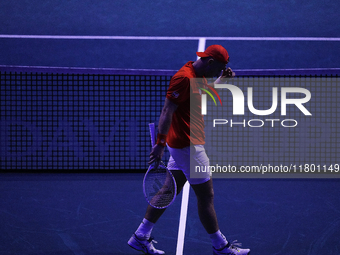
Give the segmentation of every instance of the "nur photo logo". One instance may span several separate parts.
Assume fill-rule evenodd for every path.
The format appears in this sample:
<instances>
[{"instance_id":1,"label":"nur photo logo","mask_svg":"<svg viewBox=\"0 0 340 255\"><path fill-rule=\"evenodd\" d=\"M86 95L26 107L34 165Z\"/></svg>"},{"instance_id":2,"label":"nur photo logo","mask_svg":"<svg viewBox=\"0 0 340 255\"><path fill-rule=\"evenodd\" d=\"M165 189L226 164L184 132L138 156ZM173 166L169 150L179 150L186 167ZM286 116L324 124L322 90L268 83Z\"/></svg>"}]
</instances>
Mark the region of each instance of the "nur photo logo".
<instances>
[{"instance_id":1,"label":"nur photo logo","mask_svg":"<svg viewBox=\"0 0 340 255\"><path fill-rule=\"evenodd\" d=\"M261 83L258 88L248 87L246 89L246 97L241 88L235 85L229 84L216 84L212 83L212 85L205 85L206 88L200 87L199 89L205 92L207 94L201 94L201 115L208 115L207 96L208 94L217 107L217 104L214 95L218 98L221 106L223 107L222 99L216 89L222 89L228 92L228 97L221 97L225 100L232 100L232 112L227 112L228 116L245 115L245 106L246 104L250 113L257 116L268 116L276 113L277 109L280 108L280 116L288 116L287 109L289 108L296 112L297 109L301 115L308 116L312 116L312 113L308 109L307 104L312 98L311 93L308 89L301 87L284 86L280 87L275 86L266 89L271 90L266 101L271 102L271 106L266 109L258 109L254 103L263 100L263 96L260 97L255 95L256 90L261 90ZM220 125L230 124L230 127L237 125L252 127L261 127L268 123L274 128L276 122L280 122L282 127L296 127L298 123L297 119L283 119L283 120L275 118L242 120L242 122L236 122L231 119L221 118L213 118L213 127ZM210 108L209 114L214 114L215 110ZM291 97L292 93L295 97Z\"/></svg>"},{"instance_id":2,"label":"nur photo logo","mask_svg":"<svg viewBox=\"0 0 340 255\"><path fill-rule=\"evenodd\" d=\"M269 76L240 76L228 81L214 84L212 80L198 79L192 84L191 115L196 116L200 114L204 122L205 148L209 154L210 166L221 166L221 172L214 172L213 176L217 178L241 177L258 176L257 172L251 173L247 170L256 171L261 168L269 178L281 174L285 177L298 177L297 173L302 173L307 166L315 166L317 174L333 174L325 170L329 166L338 166L339 150L339 102L339 77L290 76ZM198 124L195 119L191 119L192 126L190 132L195 136L195 129ZM190 174L196 177L195 168ZM206 169L197 169L197 174ZM274 170L269 174L269 166ZM248 168L242 173L244 167ZM302 176L306 177L305 172Z\"/></svg>"}]
</instances>

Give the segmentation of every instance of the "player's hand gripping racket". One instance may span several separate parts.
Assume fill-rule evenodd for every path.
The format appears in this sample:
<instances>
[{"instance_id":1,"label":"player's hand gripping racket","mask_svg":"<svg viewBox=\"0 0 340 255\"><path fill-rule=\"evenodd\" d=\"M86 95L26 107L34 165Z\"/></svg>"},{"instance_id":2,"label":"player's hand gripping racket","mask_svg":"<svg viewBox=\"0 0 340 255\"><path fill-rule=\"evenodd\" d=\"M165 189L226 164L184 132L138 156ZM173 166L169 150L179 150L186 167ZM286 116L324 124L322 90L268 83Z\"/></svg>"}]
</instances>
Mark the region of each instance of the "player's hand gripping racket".
<instances>
[{"instance_id":1,"label":"player's hand gripping racket","mask_svg":"<svg viewBox=\"0 0 340 255\"><path fill-rule=\"evenodd\" d=\"M153 207L158 209L162 209L167 207L172 204L176 197L177 189L176 183L174 178L171 172L166 167L162 161L156 169L153 164L150 165L144 177L143 184L143 191L146 199L149 204ZM154 123L150 123L149 126L152 148L155 144L156 136L155 127Z\"/></svg>"}]
</instances>

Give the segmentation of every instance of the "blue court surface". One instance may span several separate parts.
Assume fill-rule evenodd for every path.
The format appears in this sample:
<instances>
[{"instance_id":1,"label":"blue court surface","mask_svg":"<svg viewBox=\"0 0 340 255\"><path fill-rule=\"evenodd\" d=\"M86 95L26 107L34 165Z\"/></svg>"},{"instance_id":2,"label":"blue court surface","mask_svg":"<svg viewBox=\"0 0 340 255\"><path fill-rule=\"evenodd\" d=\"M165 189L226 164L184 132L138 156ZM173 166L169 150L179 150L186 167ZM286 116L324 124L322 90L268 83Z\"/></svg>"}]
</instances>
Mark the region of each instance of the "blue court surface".
<instances>
[{"instance_id":1,"label":"blue court surface","mask_svg":"<svg viewBox=\"0 0 340 255\"><path fill-rule=\"evenodd\" d=\"M35 254L68 255L93 254L106 255L141 254L128 247L127 241L140 223L147 204L142 193L142 174L2 174L0 182L0 211L1 219L0 254L6 255L19 254ZM251 254L271 255L276 254L340 254L339 238L340 234L340 223L339 180L298 180L248 179L238 180L216 179L214 183L215 187L215 205L221 229L230 241L236 239L252 250ZM198 217L194 192L190 191L187 226L183 254L212 254L210 239L201 225ZM156 247L163 249L169 254L175 254L180 210L180 197L167 210L154 228L153 234L158 243Z\"/></svg>"},{"instance_id":2,"label":"blue court surface","mask_svg":"<svg viewBox=\"0 0 340 255\"><path fill-rule=\"evenodd\" d=\"M262 0L258 1L220 0L174 1L168 0L154 1L94 1L65 0L53 1L25 0L11 1L0 1L0 66L30 66L177 70L190 60L195 60L198 47L221 44L228 50L231 61L229 66L234 69L288 69L311 68L340 68L340 21L338 1L276 1ZM94 170L88 173L28 172L7 171L0 174L0 255L85 255L89 254L106 255L128 255L141 254L128 247L127 242L142 220L147 205L142 192L143 174L127 170L126 173L99 173ZM338 179L214 179L215 193L215 205L221 230L230 241L237 239L255 255L340 255L340 183ZM198 218L195 195L192 190L190 194L183 255L201 255L212 254L211 242ZM176 249L181 200L180 195L155 226L153 234L158 243L156 247L163 250L168 254L176 254Z\"/></svg>"},{"instance_id":3,"label":"blue court surface","mask_svg":"<svg viewBox=\"0 0 340 255\"><path fill-rule=\"evenodd\" d=\"M340 6L339 2L330 0L321 1L271 1L267 0L253 1L222 0L200 1L179 1L164 0L152 3L146 0L136 1L114 1L104 0L99 2L74 0L44 1L35 0L29 1L20 0L16 1L1 1L0 6L0 42L1 48L0 65L49 66L144 69L166 69L177 70L189 60L195 60L199 38L206 38L206 46L216 43L223 45L230 53L230 67L235 69L292 68L333 68L340 67L340 51L339 42L340 21L338 13Z\"/></svg>"}]
</instances>

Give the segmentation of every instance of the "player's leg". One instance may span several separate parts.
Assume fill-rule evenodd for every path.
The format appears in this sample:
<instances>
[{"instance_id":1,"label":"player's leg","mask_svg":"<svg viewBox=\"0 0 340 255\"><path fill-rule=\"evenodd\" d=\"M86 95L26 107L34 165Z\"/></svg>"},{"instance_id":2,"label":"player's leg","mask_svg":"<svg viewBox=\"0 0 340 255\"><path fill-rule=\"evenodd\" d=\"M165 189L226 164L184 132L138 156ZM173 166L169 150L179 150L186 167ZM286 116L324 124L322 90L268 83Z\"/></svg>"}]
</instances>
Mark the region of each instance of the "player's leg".
<instances>
[{"instance_id":1,"label":"player's leg","mask_svg":"<svg viewBox=\"0 0 340 255\"><path fill-rule=\"evenodd\" d=\"M211 179L205 183L192 185L193 190L194 190L197 197L198 214L203 226L205 228L211 239L213 247L213 255L233 254L244 255L249 254L250 250L248 249L242 249L238 247L233 243L229 243L219 229L218 222L214 206L214 194L213 183Z\"/></svg>"},{"instance_id":2,"label":"player's leg","mask_svg":"<svg viewBox=\"0 0 340 255\"><path fill-rule=\"evenodd\" d=\"M204 183L199 184L191 185L196 195L197 199L197 205L199 217L201 221L201 222L208 234L212 234L218 231L219 229L218 222L214 206L214 191L213 189L212 178Z\"/></svg>"},{"instance_id":3,"label":"player's leg","mask_svg":"<svg viewBox=\"0 0 340 255\"><path fill-rule=\"evenodd\" d=\"M131 247L137 250L145 252L147 254L164 254L164 251L156 249L153 244L151 237L151 233L155 224L160 217L164 213L165 209L157 209L149 205L148 206L144 218L142 222L137 229L128 242ZM187 180L185 176L182 171L176 170L171 170L172 173L176 181L177 189L177 194L180 193L184 185Z\"/></svg>"},{"instance_id":4,"label":"player's leg","mask_svg":"<svg viewBox=\"0 0 340 255\"><path fill-rule=\"evenodd\" d=\"M219 229L213 201L214 196L214 192L211 178L210 173L206 172L200 174L199 178L190 178L190 167L201 166L209 166L209 159L206 154L203 146L191 146L182 149L178 149L168 148L171 154L174 161L169 161L168 167L170 170L171 164L169 163L173 162L177 167L182 169L184 174L189 182L193 188L197 197L198 209L199 216L202 223L208 233L212 235L213 245L222 246L226 244L227 242L222 234L218 235ZM213 237L217 236L217 238Z\"/></svg>"},{"instance_id":5,"label":"player's leg","mask_svg":"<svg viewBox=\"0 0 340 255\"><path fill-rule=\"evenodd\" d=\"M197 198L197 202L198 214L201 222L203 226L209 235L211 239L213 247L220 249L226 246L228 242L225 237L220 231L216 214L214 204L214 192L212 179L211 179L203 183L197 184L193 184L192 187L195 193Z\"/></svg>"},{"instance_id":6,"label":"player's leg","mask_svg":"<svg viewBox=\"0 0 340 255\"><path fill-rule=\"evenodd\" d=\"M190 178L188 179L196 195L197 199L197 204L199 217L202 224L209 235L211 239L213 247L213 254L216 255L231 254L246 255L251 251L248 249L241 249L235 246L234 243L229 243L225 237L220 231L214 205L214 194L213 181L209 175L205 176L201 176L205 178L195 178L197 179ZM195 167L196 165L203 166L209 166L209 160L206 154L203 146L195 146L195 150L192 150L191 161L191 166Z\"/></svg>"}]
</instances>

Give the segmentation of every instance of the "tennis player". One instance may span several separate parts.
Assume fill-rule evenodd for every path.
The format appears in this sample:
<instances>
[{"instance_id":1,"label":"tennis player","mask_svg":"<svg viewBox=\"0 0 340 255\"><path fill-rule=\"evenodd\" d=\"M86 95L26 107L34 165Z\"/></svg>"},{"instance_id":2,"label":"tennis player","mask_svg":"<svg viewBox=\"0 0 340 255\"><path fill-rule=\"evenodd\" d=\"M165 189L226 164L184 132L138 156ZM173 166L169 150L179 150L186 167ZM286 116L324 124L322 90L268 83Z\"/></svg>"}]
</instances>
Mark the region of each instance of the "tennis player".
<instances>
[{"instance_id":1,"label":"tennis player","mask_svg":"<svg viewBox=\"0 0 340 255\"><path fill-rule=\"evenodd\" d=\"M205 142L204 125L204 121L200 111L195 111L190 113L190 93L199 93L198 88L190 84L190 78L207 78L214 77L227 78L235 75L230 68L226 69L226 65L229 61L229 56L227 50L219 45L211 45L203 52L196 52L200 58L196 62L190 61L183 66L172 78L170 82L165 101L160 117L158 128L157 142L151 151L149 164L159 164L163 156L165 146L168 146L171 155L168 164L168 168L173 174L176 181L178 194L182 189L187 180L193 189L197 197L198 212L201 222L211 239L214 255L232 254L236 254L240 255L249 254L250 250L239 248L235 243L228 242L224 235L220 231L214 205L214 193L213 184L209 171L199 178L190 178L190 164L205 166L209 167L209 159L206 154L204 147ZM131 247L147 254L165 254L165 252L157 249L153 246L154 241L151 238L151 233L154 225L166 209L156 209L149 205L147 208L146 213L142 222L128 242ZM197 107L201 108L199 100Z\"/></svg>"}]
</instances>

